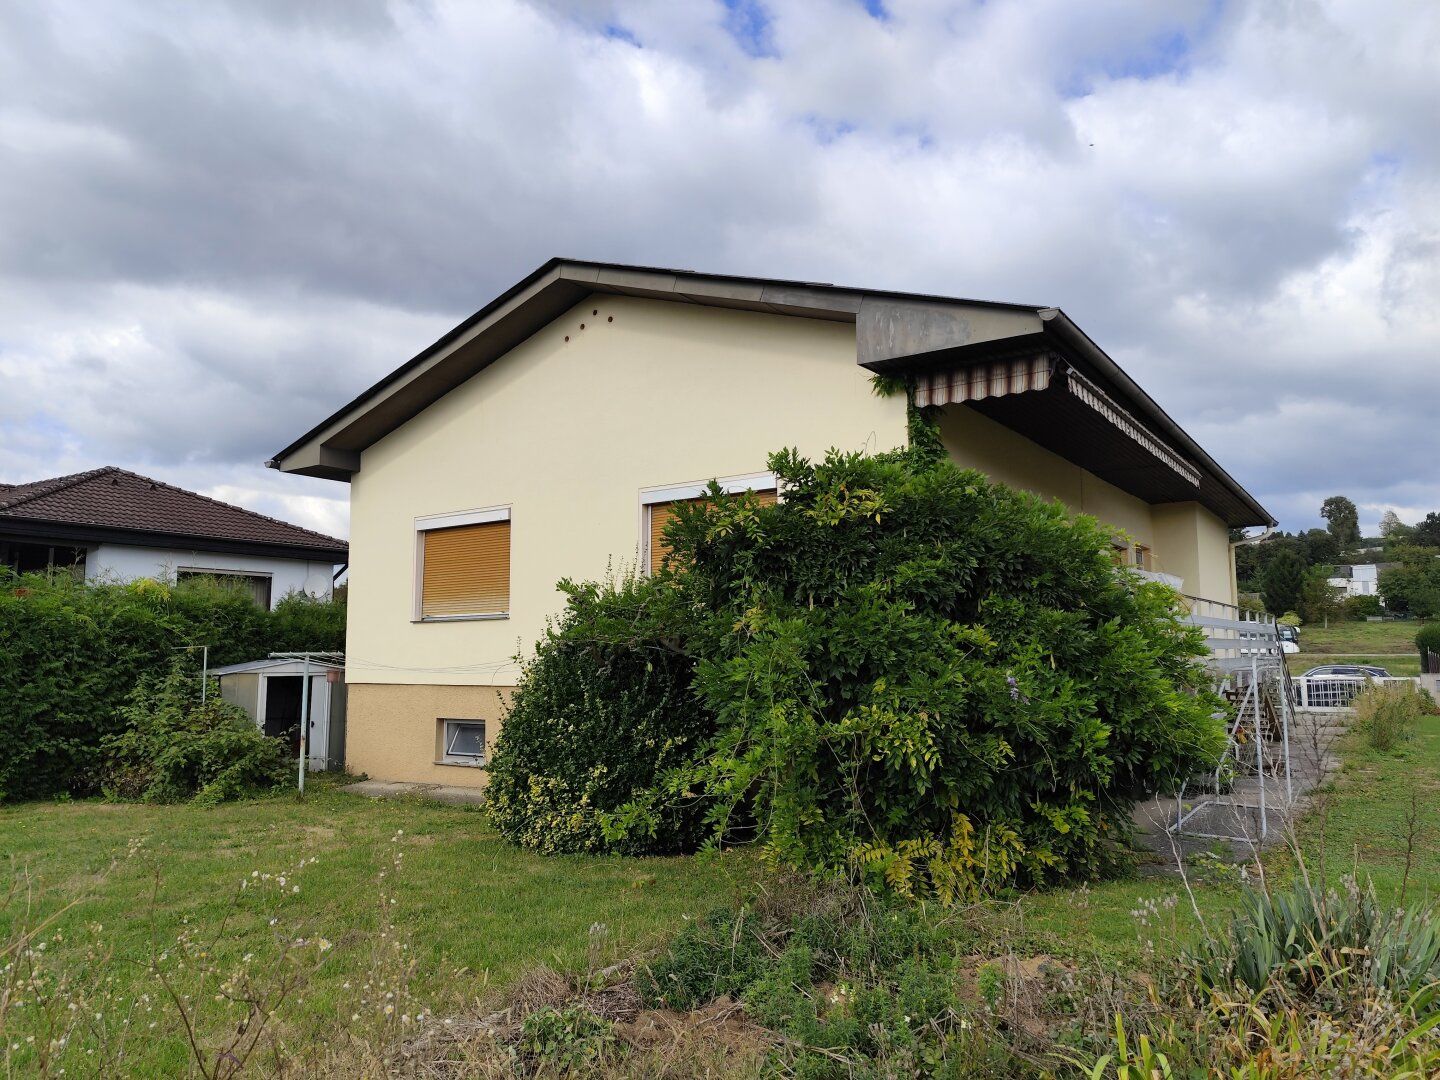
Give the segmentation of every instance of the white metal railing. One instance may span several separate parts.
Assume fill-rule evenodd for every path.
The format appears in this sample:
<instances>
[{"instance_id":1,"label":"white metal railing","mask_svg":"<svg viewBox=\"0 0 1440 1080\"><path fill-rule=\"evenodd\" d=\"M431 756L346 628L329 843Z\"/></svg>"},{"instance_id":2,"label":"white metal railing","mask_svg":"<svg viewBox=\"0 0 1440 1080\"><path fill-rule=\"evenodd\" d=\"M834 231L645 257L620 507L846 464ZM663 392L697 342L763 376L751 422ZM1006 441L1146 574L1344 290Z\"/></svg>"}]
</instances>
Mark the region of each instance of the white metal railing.
<instances>
[{"instance_id":1,"label":"white metal railing","mask_svg":"<svg viewBox=\"0 0 1440 1080\"><path fill-rule=\"evenodd\" d=\"M1291 679L1293 699L1297 708L1313 710L1350 710L1356 697L1370 684L1396 684L1403 683L1416 684L1418 680L1402 677L1373 678L1344 676L1340 677L1295 677Z\"/></svg>"},{"instance_id":2,"label":"white metal railing","mask_svg":"<svg viewBox=\"0 0 1440 1080\"><path fill-rule=\"evenodd\" d=\"M1212 655L1212 666L1227 672L1251 669L1253 662L1283 664L1283 652L1275 619L1268 614L1245 611L1235 605L1193 596L1183 596L1182 600L1189 612L1186 621L1206 632L1206 644Z\"/></svg>"}]
</instances>

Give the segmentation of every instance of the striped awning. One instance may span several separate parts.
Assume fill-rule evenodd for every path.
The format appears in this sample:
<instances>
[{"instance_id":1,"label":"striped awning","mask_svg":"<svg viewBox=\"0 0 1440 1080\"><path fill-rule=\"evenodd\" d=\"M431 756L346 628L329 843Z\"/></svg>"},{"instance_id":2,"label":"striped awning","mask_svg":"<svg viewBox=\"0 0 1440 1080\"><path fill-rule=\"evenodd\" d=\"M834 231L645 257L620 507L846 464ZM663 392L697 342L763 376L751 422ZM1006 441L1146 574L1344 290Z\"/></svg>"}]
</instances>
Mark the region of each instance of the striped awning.
<instances>
[{"instance_id":1,"label":"striped awning","mask_svg":"<svg viewBox=\"0 0 1440 1080\"><path fill-rule=\"evenodd\" d=\"M1199 487L1201 476L1199 470L1106 393L1053 352L1044 352L1028 356L1004 358L917 373L914 404L921 407L969 403L986 413L997 411L1012 416L1008 423L1016 427L1016 410L1034 415L1034 423L1042 425L1064 417L1066 425L1081 433L1088 427L1082 416L1059 405L1063 398L1082 404L1092 423L1098 421L1111 433L1165 466L1188 484ZM1034 410L1025 407L1023 402L1001 402L997 400L1037 391ZM1036 433L1029 436L1048 446L1047 440ZM1113 450L1107 457L1116 460Z\"/></svg>"},{"instance_id":2,"label":"striped awning","mask_svg":"<svg viewBox=\"0 0 1440 1080\"><path fill-rule=\"evenodd\" d=\"M920 407L953 404L1045 389L1049 386L1058 358L1048 352L1032 356L999 360L922 373L917 376L915 404Z\"/></svg>"}]
</instances>

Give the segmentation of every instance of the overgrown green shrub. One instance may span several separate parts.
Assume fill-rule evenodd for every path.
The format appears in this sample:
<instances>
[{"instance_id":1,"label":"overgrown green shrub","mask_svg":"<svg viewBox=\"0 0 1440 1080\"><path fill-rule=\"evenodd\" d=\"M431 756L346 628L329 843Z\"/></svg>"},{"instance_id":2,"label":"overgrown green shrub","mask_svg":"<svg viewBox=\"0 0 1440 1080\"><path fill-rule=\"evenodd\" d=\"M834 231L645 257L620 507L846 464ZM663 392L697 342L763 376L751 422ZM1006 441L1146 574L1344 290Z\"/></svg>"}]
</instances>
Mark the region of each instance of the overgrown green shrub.
<instances>
[{"instance_id":1,"label":"overgrown green shrub","mask_svg":"<svg viewBox=\"0 0 1440 1080\"><path fill-rule=\"evenodd\" d=\"M1361 621L1367 618L1381 616L1384 610L1379 597L1375 595L1356 595L1345 598L1342 606L1344 618L1356 621Z\"/></svg>"},{"instance_id":2,"label":"overgrown green shrub","mask_svg":"<svg viewBox=\"0 0 1440 1080\"><path fill-rule=\"evenodd\" d=\"M1387 753L1412 738L1421 717L1431 712L1434 705L1427 692L1411 682L1404 683L1368 684L1355 698L1353 704L1355 710L1354 729L1361 733L1370 747Z\"/></svg>"},{"instance_id":3,"label":"overgrown green shrub","mask_svg":"<svg viewBox=\"0 0 1440 1080\"><path fill-rule=\"evenodd\" d=\"M666 535L676 556L668 573L699 619L686 644L699 658L695 687L719 724L700 757L672 774L654 797L630 806L629 832L644 827L646 814L697 791L709 795L712 836L730 842L758 836L775 863L829 872L862 872L902 892L930 891L947 900L970 896L984 886L1092 875L1110 862L1135 802L1214 765L1224 740L1220 703L1206 690L1201 633L1181 623L1175 592L1112 566L1110 532L1095 521L951 465L905 452L875 456L833 453L817 466L788 451L771 458L786 497L771 507L743 497L716 498L680 509Z\"/></svg>"},{"instance_id":4,"label":"overgrown green shrub","mask_svg":"<svg viewBox=\"0 0 1440 1080\"><path fill-rule=\"evenodd\" d=\"M118 734L106 737L100 747L102 790L110 797L164 803L187 801L210 804L261 794L287 781L290 772L288 752L279 740L266 737L242 709L221 699L214 681L202 703L199 681L187 665L177 659L163 677L145 676L121 712L125 726Z\"/></svg>"},{"instance_id":5,"label":"overgrown green shrub","mask_svg":"<svg viewBox=\"0 0 1440 1080\"><path fill-rule=\"evenodd\" d=\"M684 617L669 579L630 578L578 585L561 582L568 598L566 610L527 663L506 715L489 766L488 811L497 828L510 840L548 853L611 850L635 855L693 850L703 833L703 800L674 799L653 820L653 829L606 839L606 816L656 784L661 774L687 760L713 731L713 718L689 691L695 661L680 649L677 625Z\"/></svg>"},{"instance_id":6,"label":"overgrown green shrub","mask_svg":"<svg viewBox=\"0 0 1440 1080\"><path fill-rule=\"evenodd\" d=\"M202 579L176 586L146 579L127 584L85 584L65 574L16 576L0 570L0 801L90 792L98 768L97 751L102 738L120 729L120 710L144 674L166 671L180 646L209 644L211 667L264 657L269 651L287 649L344 649L344 605L291 596L281 600L274 612L261 611L246 595ZM198 672L199 651L190 656Z\"/></svg>"}]
</instances>

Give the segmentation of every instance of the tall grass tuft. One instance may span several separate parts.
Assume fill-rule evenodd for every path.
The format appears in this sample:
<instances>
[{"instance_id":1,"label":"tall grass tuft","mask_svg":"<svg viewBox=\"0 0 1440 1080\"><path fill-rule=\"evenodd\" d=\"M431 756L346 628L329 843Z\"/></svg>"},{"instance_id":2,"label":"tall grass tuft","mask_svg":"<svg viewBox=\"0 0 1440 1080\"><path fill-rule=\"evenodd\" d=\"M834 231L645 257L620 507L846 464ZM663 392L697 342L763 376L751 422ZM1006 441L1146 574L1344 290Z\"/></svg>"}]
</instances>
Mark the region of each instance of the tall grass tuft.
<instances>
[{"instance_id":1,"label":"tall grass tuft","mask_svg":"<svg viewBox=\"0 0 1440 1080\"><path fill-rule=\"evenodd\" d=\"M1368 746L1378 751L1389 752L1413 738L1419 719L1434 709L1433 702L1425 691L1412 683L1369 684L1354 700L1355 716L1354 726L1364 737Z\"/></svg>"}]
</instances>

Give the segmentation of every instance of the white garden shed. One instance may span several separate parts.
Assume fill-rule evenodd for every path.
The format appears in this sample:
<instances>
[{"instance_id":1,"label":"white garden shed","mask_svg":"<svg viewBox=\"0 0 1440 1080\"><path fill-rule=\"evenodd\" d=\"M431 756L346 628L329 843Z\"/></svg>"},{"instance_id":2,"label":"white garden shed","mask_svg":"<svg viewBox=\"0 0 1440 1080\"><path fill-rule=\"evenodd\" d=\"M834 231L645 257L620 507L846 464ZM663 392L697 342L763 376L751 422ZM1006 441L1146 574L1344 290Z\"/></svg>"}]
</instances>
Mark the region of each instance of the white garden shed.
<instances>
[{"instance_id":1,"label":"white garden shed","mask_svg":"<svg viewBox=\"0 0 1440 1080\"><path fill-rule=\"evenodd\" d=\"M222 698L242 708L268 736L288 738L292 752L298 752L306 663L303 659L273 658L212 669L210 674L218 680ZM345 758L346 694L343 664L310 659L308 663L310 686L309 706L308 767L310 771L343 768Z\"/></svg>"}]
</instances>

